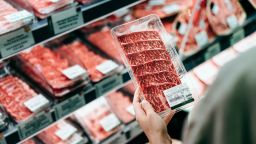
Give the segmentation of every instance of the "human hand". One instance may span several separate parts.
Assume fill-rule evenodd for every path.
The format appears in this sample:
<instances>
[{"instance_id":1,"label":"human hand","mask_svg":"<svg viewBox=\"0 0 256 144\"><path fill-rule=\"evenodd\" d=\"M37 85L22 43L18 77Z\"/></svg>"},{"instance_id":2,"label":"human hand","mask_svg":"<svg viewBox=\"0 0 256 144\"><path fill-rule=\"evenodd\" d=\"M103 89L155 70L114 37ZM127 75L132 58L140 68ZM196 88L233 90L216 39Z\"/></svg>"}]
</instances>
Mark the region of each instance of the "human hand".
<instances>
[{"instance_id":1,"label":"human hand","mask_svg":"<svg viewBox=\"0 0 256 144\"><path fill-rule=\"evenodd\" d=\"M169 113L166 117L162 119L154 110L150 103L148 101L144 100L141 102L140 101L140 94L139 89L137 89L134 96L133 103L136 116L136 119L148 138L150 143L153 144L157 144L161 143L163 144L167 144L171 143L171 139L168 134L167 129L167 125L171 119L174 114L174 112Z\"/></svg>"}]
</instances>

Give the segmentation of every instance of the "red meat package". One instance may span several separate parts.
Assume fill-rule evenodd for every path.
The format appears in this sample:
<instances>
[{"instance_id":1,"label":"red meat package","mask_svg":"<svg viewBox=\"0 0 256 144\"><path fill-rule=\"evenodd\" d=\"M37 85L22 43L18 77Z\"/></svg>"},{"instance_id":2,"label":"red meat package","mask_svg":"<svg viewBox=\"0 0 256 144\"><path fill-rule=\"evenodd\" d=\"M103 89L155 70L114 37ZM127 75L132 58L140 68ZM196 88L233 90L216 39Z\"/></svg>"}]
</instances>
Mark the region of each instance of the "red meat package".
<instances>
[{"instance_id":1,"label":"red meat package","mask_svg":"<svg viewBox=\"0 0 256 144\"><path fill-rule=\"evenodd\" d=\"M19 65L24 72L35 81L52 94L57 97L61 97L69 92L73 89L82 85L88 82L87 78L87 74L86 72L81 66L77 65L71 65L66 58L62 57L57 53L47 48L40 45L36 46L35 46L32 50L24 52L19 55L19 62L21 62L21 64Z\"/></svg>"},{"instance_id":2,"label":"red meat package","mask_svg":"<svg viewBox=\"0 0 256 144\"><path fill-rule=\"evenodd\" d=\"M114 73L118 72L123 68L113 61L102 56L89 49L90 48L78 40L66 45L65 45L61 47L57 50L59 54L66 57L70 62L74 64L78 64L84 68L86 69L89 74L90 79L94 82L97 82L110 75Z\"/></svg>"},{"instance_id":3,"label":"red meat package","mask_svg":"<svg viewBox=\"0 0 256 144\"><path fill-rule=\"evenodd\" d=\"M46 144L75 144L84 143L85 140L84 139L82 136L82 134L76 127L66 120L62 120L60 121L52 126L51 126L37 135L38 138Z\"/></svg>"},{"instance_id":4,"label":"red meat package","mask_svg":"<svg viewBox=\"0 0 256 144\"><path fill-rule=\"evenodd\" d=\"M130 70L130 74L136 84L136 87L139 87L142 93L143 97L150 102L156 112L163 116L172 109L179 108L189 103L195 101L186 83L186 79L181 79L186 72L186 71L183 65L171 43L164 38L167 33L164 28L162 23L158 16L154 15L149 15L149 16L124 24L116 27L111 30L116 41L119 46L119 51L123 56L125 60L126 65Z\"/></svg>"},{"instance_id":5,"label":"red meat package","mask_svg":"<svg viewBox=\"0 0 256 144\"><path fill-rule=\"evenodd\" d=\"M209 22L214 31L217 35L227 35L231 33L233 29L240 25L244 22L246 18L246 14L239 2L240 1L234 0L208 0L206 13L209 20Z\"/></svg>"},{"instance_id":6,"label":"red meat package","mask_svg":"<svg viewBox=\"0 0 256 144\"><path fill-rule=\"evenodd\" d=\"M111 110L109 105L104 97L100 97L75 112L74 115L75 118L79 123L88 133L92 140L96 142L99 142L107 138L116 132L120 129L119 124L120 126L120 121L117 117Z\"/></svg>"},{"instance_id":7,"label":"red meat package","mask_svg":"<svg viewBox=\"0 0 256 144\"><path fill-rule=\"evenodd\" d=\"M32 89L23 81L17 77L15 76L9 75L4 77L0 78L0 102L5 108L10 115L14 118L16 122L21 122L25 120L31 116L34 112L38 112L42 110L48 106L49 102L44 96L38 94Z\"/></svg>"},{"instance_id":8,"label":"red meat package","mask_svg":"<svg viewBox=\"0 0 256 144\"><path fill-rule=\"evenodd\" d=\"M107 95L106 98L113 112L123 121L121 122L128 123L135 119L134 114L133 106L131 100L129 96L123 92L119 91L115 91Z\"/></svg>"}]
</instances>

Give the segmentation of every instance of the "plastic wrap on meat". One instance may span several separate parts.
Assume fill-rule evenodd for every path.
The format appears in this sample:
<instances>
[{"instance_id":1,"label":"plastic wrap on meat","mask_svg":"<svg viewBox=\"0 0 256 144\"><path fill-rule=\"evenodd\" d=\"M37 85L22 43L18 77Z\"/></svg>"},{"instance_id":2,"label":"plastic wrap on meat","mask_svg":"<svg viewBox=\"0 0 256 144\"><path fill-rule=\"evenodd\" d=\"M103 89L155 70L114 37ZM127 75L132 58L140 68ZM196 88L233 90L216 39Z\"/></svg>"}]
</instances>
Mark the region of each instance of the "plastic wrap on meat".
<instances>
[{"instance_id":1,"label":"plastic wrap on meat","mask_svg":"<svg viewBox=\"0 0 256 144\"><path fill-rule=\"evenodd\" d=\"M156 112L163 112L170 107L162 91L181 84L181 82L173 64L171 58L166 49L164 44L161 39L159 34L155 31L143 31L139 32L135 32L128 34L123 35L118 37L118 40L124 52L128 62L131 68L135 78L145 98L151 103L154 108Z\"/></svg>"},{"instance_id":2,"label":"plastic wrap on meat","mask_svg":"<svg viewBox=\"0 0 256 144\"><path fill-rule=\"evenodd\" d=\"M106 99L107 99L113 111L120 119L121 120L125 123L128 123L132 121L133 119L134 121L134 116L129 113L127 109L128 107L132 105L131 99L130 99L128 95L126 95L123 93L119 91L117 92L113 92L108 95L107 95Z\"/></svg>"},{"instance_id":3,"label":"plastic wrap on meat","mask_svg":"<svg viewBox=\"0 0 256 144\"><path fill-rule=\"evenodd\" d=\"M37 135L38 138L46 144L69 144L76 143L74 144L81 142L83 139L81 135L75 126L74 126L70 123L65 120L63 120L54 125L41 132L41 133ZM64 133L64 136L62 136L62 133ZM60 132L61 131L63 132ZM67 135L69 136L66 136Z\"/></svg>"},{"instance_id":4,"label":"plastic wrap on meat","mask_svg":"<svg viewBox=\"0 0 256 144\"><path fill-rule=\"evenodd\" d=\"M103 97L101 97L88 104L74 113L74 116L81 126L87 131L89 135L93 140L98 142L103 140L115 133L121 127L117 127L109 131L106 131L100 123L100 121L109 115L113 113L112 112L105 98Z\"/></svg>"},{"instance_id":5,"label":"plastic wrap on meat","mask_svg":"<svg viewBox=\"0 0 256 144\"><path fill-rule=\"evenodd\" d=\"M96 46L112 58L116 60L120 63L123 63L122 59L119 53L114 41L113 42L112 36L109 29L105 30L103 29L102 31L98 31L89 35L87 39Z\"/></svg>"},{"instance_id":6,"label":"plastic wrap on meat","mask_svg":"<svg viewBox=\"0 0 256 144\"><path fill-rule=\"evenodd\" d=\"M18 78L10 75L11 76L7 76L0 79L0 102L5 108L10 115L18 122L20 122L27 119L27 118L33 114L24 104L24 102L28 100L37 95L35 91L31 89L28 85Z\"/></svg>"},{"instance_id":7,"label":"plastic wrap on meat","mask_svg":"<svg viewBox=\"0 0 256 144\"><path fill-rule=\"evenodd\" d=\"M243 9L238 0L209 0L207 6L207 11L206 11L209 22L214 31L217 35L226 35L231 33L233 29L240 25L244 22L246 18L246 14Z\"/></svg>"}]
</instances>

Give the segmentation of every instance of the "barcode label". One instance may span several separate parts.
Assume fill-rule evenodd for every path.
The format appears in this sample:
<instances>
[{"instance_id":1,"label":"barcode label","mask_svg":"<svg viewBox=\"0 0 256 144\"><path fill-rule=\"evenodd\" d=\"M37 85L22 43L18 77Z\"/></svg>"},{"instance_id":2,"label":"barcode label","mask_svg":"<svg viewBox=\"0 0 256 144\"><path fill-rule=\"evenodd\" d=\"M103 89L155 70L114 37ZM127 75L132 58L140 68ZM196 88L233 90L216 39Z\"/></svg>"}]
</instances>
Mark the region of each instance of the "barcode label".
<instances>
[{"instance_id":1,"label":"barcode label","mask_svg":"<svg viewBox=\"0 0 256 144\"><path fill-rule=\"evenodd\" d=\"M180 85L173 87L164 91L163 92L166 98L168 103L172 109L175 109L183 106L195 100L193 99L191 91L190 91L188 86L185 84L180 84Z\"/></svg>"}]
</instances>

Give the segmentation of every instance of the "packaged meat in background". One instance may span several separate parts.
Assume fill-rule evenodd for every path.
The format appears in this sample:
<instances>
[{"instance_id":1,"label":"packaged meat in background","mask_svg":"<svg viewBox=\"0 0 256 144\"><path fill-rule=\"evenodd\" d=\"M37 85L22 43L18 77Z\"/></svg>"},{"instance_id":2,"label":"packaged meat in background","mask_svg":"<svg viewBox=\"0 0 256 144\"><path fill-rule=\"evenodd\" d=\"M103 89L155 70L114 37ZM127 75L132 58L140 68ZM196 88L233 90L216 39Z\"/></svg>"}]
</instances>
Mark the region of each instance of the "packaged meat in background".
<instances>
[{"instance_id":1,"label":"packaged meat in background","mask_svg":"<svg viewBox=\"0 0 256 144\"><path fill-rule=\"evenodd\" d=\"M117 117L111 110L111 109L106 100L103 96L91 102L75 112L74 115L75 118L79 123L88 133L88 134L95 143L99 142L109 137L115 133L119 130L120 130L120 126L121 122L120 121Z\"/></svg>"},{"instance_id":2,"label":"packaged meat in background","mask_svg":"<svg viewBox=\"0 0 256 144\"><path fill-rule=\"evenodd\" d=\"M237 57L237 53L234 49L230 48L228 49L224 51L223 51L217 55L212 58L213 63L217 65L219 67L221 67L232 60Z\"/></svg>"},{"instance_id":3,"label":"packaged meat in background","mask_svg":"<svg viewBox=\"0 0 256 144\"><path fill-rule=\"evenodd\" d=\"M93 51L87 46L80 41L76 40L72 42L72 43L61 46L57 51L62 56L67 58L72 64L77 64L85 68L88 73L90 78L93 82L97 82L101 80L106 77L121 71L124 68L118 64L110 59L108 59L100 55Z\"/></svg>"},{"instance_id":4,"label":"packaged meat in background","mask_svg":"<svg viewBox=\"0 0 256 144\"><path fill-rule=\"evenodd\" d=\"M135 6L133 15L137 18L140 18L151 14L155 14L159 16L161 18L172 16L183 10L192 5L192 1L190 0L148 0L145 2Z\"/></svg>"},{"instance_id":5,"label":"packaged meat in background","mask_svg":"<svg viewBox=\"0 0 256 144\"><path fill-rule=\"evenodd\" d=\"M234 45L233 44L233 49L238 52L245 52L250 49L252 48L256 48L256 34L254 31L254 33L241 40Z\"/></svg>"},{"instance_id":6,"label":"packaged meat in background","mask_svg":"<svg viewBox=\"0 0 256 144\"><path fill-rule=\"evenodd\" d=\"M193 73L194 72L189 72L185 75L190 78L190 82L189 80L188 85L189 86L191 90L194 95L199 95L197 96L202 97L204 94L207 88L207 85L206 85L196 77Z\"/></svg>"},{"instance_id":7,"label":"packaged meat in background","mask_svg":"<svg viewBox=\"0 0 256 144\"><path fill-rule=\"evenodd\" d=\"M114 36L119 47L119 50L125 59L126 65L129 69L131 77L133 78L136 83L136 87L139 87L142 93L144 98L150 102L156 112L157 112L162 116L166 114L172 109L174 109L185 106L189 103L193 102L194 100L190 91L186 84L186 80L182 78L186 72L186 71L183 65L171 43L164 38L167 33L164 28L158 16L154 15L149 15L149 16L127 23L112 29L113 36Z\"/></svg>"},{"instance_id":8,"label":"packaged meat in background","mask_svg":"<svg viewBox=\"0 0 256 144\"><path fill-rule=\"evenodd\" d=\"M214 81L218 73L218 69L219 70L217 66L211 61L207 61L193 69L193 73L205 84L208 86L212 84Z\"/></svg>"},{"instance_id":9,"label":"packaged meat in background","mask_svg":"<svg viewBox=\"0 0 256 144\"><path fill-rule=\"evenodd\" d=\"M0 78L0 102L5 108L8 113L13 117L16 122L20 122L24 121L34 114L43 110L49 106L49 100L47 99L42 95L37 93L32 89L22 80L16 76L15 76L8 74L7 75Z\"/></svg>"},{"instance_id":10,"label":"packaged meat in background","mask_svg":"<svg viewBox=\"0 0 256 144\"><path fill-rule=\"evenodd\" d=\"M89 82L87 72L81 66L77 65L72 65L68 60L57 53L41 45L37 45L32 49L24 52L19 55L17 61L18 65L25 74L36 82L51 94L56 97L61 97L76 88Z\"/></svg>"},{"instance_id":11,"label":"packaged meat in background","mask_svg":"<svg viewBox=\"0 0 256 144\"><path fill-rule=\"evenodd\" d=\"M134 94L136 89L135 88L134 84L131 82L130 83L124 86L123 89L131 94Z\"/></svg>"},{"instance_id":12,"label":"packaged meat in background","mask_svg":"<svg viewBox=\"0 0 256 144\"><path fill-rule=\"evenodd\" d=\"M133 97L122 91L114 91L106 96L106 98L112 110L118 117L122 122L126 124L134 120L135 119L134 115L135 115L133 107L131 98Z\"/></svg>"},{"instance_id":13,"label":"packaged meat in background","mask_svg":"<svg viewBox=\"0 0 256 144\"><path fill-rule=\"evenodd\" d=\"M33 139L29 139L25 141L20 144L37 144L35 140Z\"/></svg>"},{"instance_id":14,"label":"packaged meat in background","mask_svg":"<svg viewBox=\"0 0 256 144\"><path fill-rule=\"evenodd\" d=\"M34 20L34 16L33 13L23 9L17 5L18 4L13 1L9 0L0 0L0 8L1 6L0 13L0 35L1 35L10 31L16 30L17 29L25 25L31 24ZM25 2L27 2L24 0L20 0Z\"/></svg>"},{"instance_id":15,"label":"packaged meat in background","mask_svg":"<svg viewBox=\"0 0 256 144\"><path fill-rule=\"evenodd\" d=\"M82 132L71 123L69 121L65 120L62 120L51 126L37 135L38 138L46 144L76 144L85 143L85 139L82 136Z\"/></svg>"},{"instance_id":16,"label":"packaged meat in background","mask_svg":"<svg viewBox=\"0 0 256 144\"><path fill-rule=\"evenodd\" d=\"M252 7L256 8L256 0L249 0L249 2L254 6Z\"/></svg>"},{"instance_id":17,"label":"packaged meat in background","mask_svg":"<svg viewBox=\"0 0 256 144\"><path fill-rule=\"evenodd\" d=\"M178 48L179 48L181 53L182 53L186 56L193 54L199 50L202 47L213 40L214 38L214 34L211 27L210 27L208 19L206 13L206 0L198 0L198 2L196 3L188 9L179 14L175 20L173 26L174 31L175 29L175 34L178 38L177 43ZM190 23L192 25L190 29L189 27Z\"/></svg>"},{"instance_id":18,"label":"packaged meat in background","mask_svg":"<svg viewBox=\"0 0 256 144\"><path fill-rule=\"evenodd\" d=\"M246 18L246 14L239 2L238 0L208 0L206 13L209 20L209 22L214 32L218 35L227 35L231 33L236 27L242 25L244 22Z\"/></svg>"}]
</instances>

